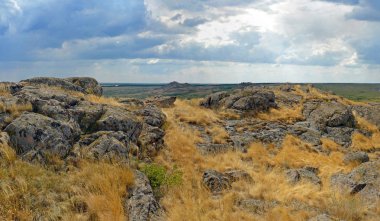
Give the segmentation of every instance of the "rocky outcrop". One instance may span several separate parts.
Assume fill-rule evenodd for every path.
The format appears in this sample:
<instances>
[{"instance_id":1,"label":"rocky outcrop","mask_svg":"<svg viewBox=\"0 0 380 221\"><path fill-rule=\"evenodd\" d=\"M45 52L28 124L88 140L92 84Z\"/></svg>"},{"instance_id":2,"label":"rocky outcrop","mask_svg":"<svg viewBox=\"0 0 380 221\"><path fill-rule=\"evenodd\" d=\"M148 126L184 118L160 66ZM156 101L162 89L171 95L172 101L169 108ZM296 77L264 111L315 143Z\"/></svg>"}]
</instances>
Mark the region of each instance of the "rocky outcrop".
<instances>
[{"instance_id":1,"label":"rocky outcrop","mask_svg":"<svg viewBox=\"0 0 380 221\"><path fill-rule=\"evenodd\" d=\"M112 131L100 131L95 133L87 135L82 137L79 142L75 145L72 152L77 157L99 161L114 162L128 162L129 156L131 149L136 149L136 144L132 143L129 139L128 135L121 131L114 132Z\"/></svg>"},{"instance_id":2,"label":"rocky outcrop","mask_svg":"<svg viewBox=\"0 0 380 221\"><path fill-rule=\"evenodd\" d=\"M315 101L310 101L304 104L304 110L303 112L304 116L310 124L311 128L314 128L320 131L327 132L328 127L332 128L337 127L346 127L353 128L356 124L354 116L350 108L344 105L334 101L330 102L326 102L318 100L313 100Z\"/></svg>"},{"instance_id":3,"label":"rocky outcrop","mask_svg":"<svg viewBox=\"0 0 380 221\"><path fill-rule=\"evenodd\" d=\"M223 192L223 191L231 188L232 183L240 180L244 180L249 182L253 181L251 177L247 172L239 170L228 170L223 173L213 170L207 170L203 173L202 180L202 181L206 188L212 192L212 193L217 194Z\"/></svg>"},{"instance_id":4,"label":"rocky outcrop","mask_svg":"<svg viewBox=\"0 0 380 221\"><path fill-rule=\"evenodd\" d=\"M372 203L380 199L380 161L378 160L373 162L367 162L362 164L357 167L351 172L347 174L341 173L334 174L331 178L330 182L332 186L337 188L337 189L349 192L352 194L358 194L365 199L367 203Z\"/></svg>"},{"instance_id":5,"label":"rocky outcrop","mask_svg":"<svg viewBox=\"0 0 380 221\"><path fill-rule=\"evenodd\" d=\"M168 108L173 106L176 100L176 97L172 96L171 97L167 96L154 96L156 97L147 98L145 101L146 104L153 104L159 107L164 108Z\"/></svg>"},{"instance_id":6,"label":"rocky outcrop","mask_svg":"<svg viewBox=\"0 0 380 221\"><path fill-rule=\"evenodd\" d=\"M92 103L81 98L73 96L63 91L58 91L51 88L42 88L36 87L26 86L19 92L14 94L16 98L20 101L26 101L31 103L33 108L33 112L41 114L57 120L69 122L67 121L71 121L76 122L81 128L84 133L93 131L97 120L102 116L105 111L104 109L104 105Z\"/></svg>"},{"instance_id":7,"label":"rocky outcrop","mask_svg":"<svg viewBox=\"0 0 380 221\"><path fill-rule=\"evenodd\" d=\"M161 212L160 206L153 195L153 191L149 183L148 178L142 173L136 170L135 175L135 185L128 190L128 199L126 199L125 207L125 211L127 211L128 221L140 221L157 220Z\"/></svg>"},{"instance_id":8,"label":"rocky outcrop","mask_svg":"<svg viewBox=\"0 0 380 221\"><path fill-rule=\"evenodd\" d=\"M105 113L101 117L96 123L96 129L99 131L121 131L125 132L131 141L137 142L138 138L140 135L143 125L141 121L137 119L135 115L127 110L122 108L112 107L105 107Z\"/></svg>"},{"instance_id":9,"label":"rocky outcrop","mask_svg":"<svg viewBox=\"0 0 380 221\"><path fill-rule=\"evenodd\" d=\"M24 85L44 85L48 86L61 87L62 89L80 92L89 94L93 94L98 96L102 95L102 89L101 87L95 79L91 78L70 78L64 79L60 78L44 77L35 77L37 78L33 78L21 81L20 83Z\"/></svg>"},{"instance_id":10,"label":"rocky outcrop","mask_svg":"<svg viewBox=\"0 0 380 221\"><path fill-rule=\"evenodd\" d=\"M104 105L92 103L87 101L80 101L76 105L69 108L68 111L70 118L74 119L79 125L83 133L87 133L94 132L95 129L96 131L96 126L97 120L101 118L103 115L105 111L105 109Z\"/></svg>"},{"instance_id":11,"label":"rocky outcrop","mask_svg":"<svg viewBox=\"0 0 380 221\"><path fill-rule=\"evenodd\" d=\"M309 127L320 132L323 136L331 139L337 143L343 146L349 146L351 141L351 137L355 130L356 124L355 118L350 107L344 105L338 102L334 101L329 102L320 100L312 100L305 103L304 106L303 114L307 122L310 123Z\"/></svg>"},{"instance_id":12,"label":"rocky outcrop","mask_svg":"<svg viewBox=\"0 0 380 221\"><path fill-rule=\"evenodd\" d=\"M31 151L38 151L42 153L53 154L63 157L67 156L73 145L79 139L80 133L80 129L68 123L60 121L35 113L24 113L10 124L6 127L5 131L9 134L12 146L15 147L18 154L23 155Z\"/></svg>"},{"instance_id":13,"label":"rocky outcrop","mask_svg":"<svg viewBox=\"0 0 380 221\"><path fill-rule=\"evenodd\" d=\"M165 133L163 128L167 118L160 109L152 104L141 102L135 104L116 104L98 103L87 94L102 95L102 87L93 78L69 78L65 79L51 78L33 78L22 82L10 92L6 91L6 96L0 97L0 127L5 128L5 132L0 134L0 145L8 144L16 150L18 157L26 161L38 163L63 173L79 165L78 163L84 161L98 161L115 164L129 165L137 159L147 161L164 147L164 137ZM158 202L154 197L148 178L140 172L135 171L135 185L128 190L128 197L125 201L125 210L130 220L157 220L162 211ZM169 106L173 104L173 99L161 98L153 102L161 106ZM0 151L1 158L4 151Z\"/></svg>"},{"instance_id":14,"label":"rocky outcrop","mask_svg":"<svg viewBox=\"0 0 380 221\"><path fill-rule=\"evenodd\" d=\"M227 97L230 96L227 92L219 92L212 94L208 96L202 101L201 101L200 105L209 108L216 108L220 107L221 103L222 100Z\"/></svg>"},{"instance_id":15,"label":"rocky outcrop","mask_svg":"<svg viewBox=\"0 0 380 221\"><path fill-rule=\"evenodd\" d=\"M151 126L156 127L162 127L164 124L166 120L166 116L165 115L160 109L153 105L147 105L147 106L140 110L136 112L136 114L143 117L145 123Z\"/></svg>"},{"instance_id":16,"label":"rocky outcrop","mask_svg":"<svg viewBox=\"0 0 380 221\"><path fill-rule=\"evenodd\" d=\"M150 157L155 155L158 151L164 147L164 139L165 133L163 129L162 130L163 126L166 121L166 117L164 113L160 109L155 106L151 104L136 112L137 115L143 117L144 124L139 140L140 145L142 154Z\"/></svg>"},{"instance_id":17,"label":"rocky outcrop","mask_svg":"<svg viewBox=\"0 0 380 221\"><path fill-rule=\"evenodd\" d=\"M26 119L22 118L15 120L8 128L9 133L13 133L12 139L16 149L25 159L42 160L48 152L52 155L59 151L59 156L64 158L68 155L72 157L78 157L95 160L112 161L116 160L123 161L128 161L129 154L141 157L151 156L164 147L164 132L162 128L167 118L160 109L152 105L134 106L130 112L127 105L113 106L106 104L100 104L89 101L82 93L101 95L101 86L92 78L70 78L66 79L50 78L34 78L20 82L22 86L11 97L1 98L4 106L23 104L30 104L32 113L28 114ZM0 126L5 127L11 122L10 113L5 112L0 114ZM25 131L24 127L28 128L28 138L16 134L20 131ZM70 127L74 138L68 136L66 130L59 127ZM57 128L47 128L49 123L62 125ZM59 134L59 130L64 130L65 134ZM58 86L65 90L57 89ZM39 134L44 134L40 139ZM82 138L77 142L81 134ZM26 140L33 138L33 141Z\"/></svg>"},{"instance_id":18,"label":"rocky outcrop","mask_svg":"<svg viewBox=\"0 0 380 221\"><path fill-rule=\"evenodd\" d=\"M65 79L73 84L78 86L84 89L84 92L88 94L93 94L99 96L101 96L103 92L103 89L95 79L87 77L74 77Z\"/></svg>"},{"instance_id":19,"label":"rocky outcrop","mask_svg":"<svg viewBox=\"0 0 380 221\"><path fill-rule=\"evenodd\" d=\"M202 101L201 101L200 105L209 108L226 108L231 109L242 112L260 112L267 111L271 108L273 108L277 106L275 102L275 96L273 92L269 90L263 89L258 89L253 87L251 88L249 87L242 90L237 90L231 93L224 92L220 92L212 94L207 97Z\"/></svg>"}]
</instances>

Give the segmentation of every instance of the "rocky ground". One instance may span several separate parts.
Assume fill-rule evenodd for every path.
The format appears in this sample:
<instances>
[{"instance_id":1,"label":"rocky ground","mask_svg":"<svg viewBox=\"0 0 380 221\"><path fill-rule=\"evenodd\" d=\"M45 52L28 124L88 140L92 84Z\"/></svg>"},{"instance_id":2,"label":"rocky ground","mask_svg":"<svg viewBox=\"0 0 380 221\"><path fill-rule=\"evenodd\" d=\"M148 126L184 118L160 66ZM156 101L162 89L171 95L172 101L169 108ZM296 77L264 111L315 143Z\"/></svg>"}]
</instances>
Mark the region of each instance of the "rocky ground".
<instances>
[{"instance_id":1,"label":"rocky ground","mask_svg":"<svg viewBox=\"0 0 380 221\"><path fill-rule=\"evenodd\" d=\"M0 90L1 163L0 184L0 218L8 220L224 220L377 220L380 215L380 131L380 105L354 102L341 97L322 92L308 85L250 86L231 91L214 93L202 99L178 100L174 97L157 96L144 99L115 99L102 97L102 89L96 80L89 78L34 78L15 83L2 83Z\"/></svg>"}]
</instances>

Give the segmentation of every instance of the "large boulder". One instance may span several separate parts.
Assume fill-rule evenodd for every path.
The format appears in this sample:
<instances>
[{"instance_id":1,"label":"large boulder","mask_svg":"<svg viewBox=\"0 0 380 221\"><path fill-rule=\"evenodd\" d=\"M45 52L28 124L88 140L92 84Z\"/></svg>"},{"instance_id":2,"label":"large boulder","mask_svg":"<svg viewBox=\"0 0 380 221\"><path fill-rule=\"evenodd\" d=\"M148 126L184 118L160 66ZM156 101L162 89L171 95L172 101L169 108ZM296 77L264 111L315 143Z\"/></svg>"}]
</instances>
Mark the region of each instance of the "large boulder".
<instances>
[{"instance_id":1,"label":"large boulder","mask_svg":"<svg viewBox=\"0 0 380 221\"><path fill-rule=\"evenodd\" d=\"M309 101L304 104L303 114L305 118L310 124L311 127L320 131L327 132L327 127L346 127L353 128L356 124L355 119L350 107L344 105L335 101L327 102L319 100L312 100L314 101Z\"/></svg>"},{"instance_id":2,"label":"large boulder","mask_svg":"<svg viewBox=\"0 0 380 221\"><path fill-rule=\"evenodd\" d=\"M264 92L259 92L261 93L253 93L255 94L249 96L243 97L234 102L231 107L233 109L244 111L266 111L270 109L268 108L276 107L275 103L274 102L274 95L272 91L272 93L268 92L262 93Z\"/></svg>"},{"instance_id":3,"label":"large boulder","mask_svg":"<svg viewBox=\"0 0 380 221\"><path fill-rule=\"evenodd\" d=\"M222 99L229 96L230 95L226 92L216 92L218 93L214 93L208 96L202 101L201 101L200 105L209 108L216 108L220 106L220 103Z\"/></svg>"},{"instance_id":4,"label":"large boulder","mask_svg":"<svg viewBox=\"0 0 380 221\"><path fill-rule=\"evenodd\" d=\"M101 118L105 111L104 105L93 103L86 101L80 101L77 105L73 106L68 109L70 116L70 118L74 119L80 126L81 130L85 133L93 132L96 128L96 122Z\"/></svg>"},{"instance_id":5,"label":"large boulder","mask_svg":"<svg viewBox=\"0 0 380 221\"><path fill-rule=\"evenodd\" d=\"M79 86L84 89L84 92L88 94L93 94L99 96L101 96L103 92L103 90L99 83L93 78L87 77L71 77L73 78L69 78L65 79L67 80L75 85Z\"/></svg>"},{"instance_id":6,"label":"large boulder","mask_svg":"<svg viewBox=\"0 0 380 221\"><path fill-rule=\"evenodd\" d=\"M144 124L141 134L139 138L139 142L142 154L144 154L139 156L148 156L152 157L153 156L160 150L164 147L164 139L165 133L163 129L156 127L151 126L147 124Z\"/></svg>"},{"instance_id":7,"label":"large boulder","mask_svg":"<svg viewBox=\"0 0 380 221\"><path fill-rule=\"evenodd\" d=\"M128 221L140 221L157 220L159 215L161 211L160 206L158 202L153 195L153 191L148 179L144 174L139 171L135 171L135 185L128 190L128 199L126 199L125 207L128 214Z\"/></svg>"},{"instance_id":8,"label":"large boulder","mask_svg":"<svg viewBox=\"0 0 380 221\"><path fill-rule=\"evenodd\" d=\"M321 132L315 129L310 128L309 125L311 125L307 122L298 122L293 125L288 127L288 132L293 135L295 135L302 139L304 141L315 146L321 145L321 141L320 140L322 135Z\"/></svg>"},{"instance_id":9,"label":"large boulder","mask_svg":"<svg viewBox=\"0 0 380 221\"><path fill-rule=\"evenodd\" d=\"M96 129L99 131L121 131L125 132L131 141L137 142L139 136L142 130L143 124L133 113L127 110L122 108L112 107L106 107L105 112L101 117L96 123Z\"/></svg>"},{"instance_id":10,"label":"large boulder","mask_svg":"<svg viewBox=\"0 0 380 221\"><path fill-rule=\"evenodd\" d=\"M141 148L141 152L146 156L154 156L158 151L164 147L164 139L165 133L162 128L166 120L166 116L160 109L153 105L150 104L135 113L139 116L142 116L144 121L143 129L139 138L139 143Z\"/></svg>"},{"instance_id":11,"label":"large boulder","mask_svg":"<svg viewBox=\"0 0 380 221\"><path fill-rule=\"evenodd\" d=\"M275 100L275 96L273 92L269 90L260 88L250 88L250 87L242 90L238 90L229 93L225 92L220 92L212 94L207 97L202 101L201 101L200 105L209 108L226 108L231 109L242 112L260 112L267 111L271 108L277 107Z\"/></svg>"},{"instance_id":12,"label":"large boulder","mask_svg":"<svg viewBox=\"0 0 380 221\"><path fill-rule=\"evenodd\" d=\"M166 116L160 109L153 105L147 105L147 106L140 110L136 112L136 114L143 117L145 123L154 127L162 127L164 124L166 120Z\"/></svg>"},{"instance_id":13,"label":"large boulder","mask_svg":"<svg viewBox=\"0 0 380 221\"><path fill-rule=\"evenodd\" d=\"M35 78L27 79L20 82L23 85L36 85L34 86L43 85L57 87L67 90L75 91L90 94L98 95L98 96L102 95L102 89L98 82L95 79L91 78L71 78L65 79L49 77L37 77Z\"/></svg>"},{"instance_id":14,"label":"large boulder","mask_svg":"<svg viewBox=\"0 0 380 221\"><path fill-rule=\"evenodd\" d=\"M32 150L41 151L45 153L57 155L62 158L66 157L73 145L79 138L80 134L80 129L68 123L60 121L35 113L26 112L16 119L4 129L9 134L12 146L14 147L19 155L23 155Z\"/></svg>"},{"instance_id":15,"label":"large boulder","mask_svg":"<svg viewBox=\"0 0 380 221\"><path fill-rule=\"evenodd\" d=\"M99 161L98 160L109 162L128 162L130 147L135 145L130 141L128 136L124 132L120 131L116 132L110 131L100 131L95 133L83 136L79 142L74 146L73 150L73 154L78 157L88 159Z\"/></svg>"},{"instance_id":16,"label":"large boulder","mask_svg":"<svg viewBox=\"0 0 380 221\"><path fill-rule=\"evenodd\" d=\"M22 91L15 94L18 99L27 101L31 103L33 107L33 112L41 114L52 118L56 120L65 121L74 121L79 125L84 133L91 132L95 129L96 121L103 115L104 111L104 105L100 104L93 103L85 100L79 97L73 96L69 93L64 91L55 90L52 88L42 88L27 86L25 86Z\"/></svg>"},{"instance_id":17,"label":"large boulder","mask_svg":"<svg viewBox=\"0 0 380 221\"><path fill-rule=\"evenodd\" d=\"M35 86L41 85L57 87L60 87L67 90L82 92L84 93L84 88L83 88L78 85L76 85L69 81L65 79L49 77L34 77L36 78L27 79L20 82L23 85L37 85Z\"/></svg>"}]
</instances>

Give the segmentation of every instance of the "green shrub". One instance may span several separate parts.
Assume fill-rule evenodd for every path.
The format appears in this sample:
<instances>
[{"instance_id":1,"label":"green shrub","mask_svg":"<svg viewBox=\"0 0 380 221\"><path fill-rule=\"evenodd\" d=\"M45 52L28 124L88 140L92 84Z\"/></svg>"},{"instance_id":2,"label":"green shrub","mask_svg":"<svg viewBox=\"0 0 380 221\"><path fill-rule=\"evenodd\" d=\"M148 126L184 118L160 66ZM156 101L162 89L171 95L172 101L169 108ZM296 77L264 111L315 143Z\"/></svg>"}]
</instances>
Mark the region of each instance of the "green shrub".
<instances>
[{"instance_id":1,"label":"green shrub","mask_svg":"<svg viewBox=\"0 0 380 221\"><path fill-rule=\"evenodd\" d=\"M155 194L158 196L162 195L165 190L170 187L180 185L182 182L182 172L175 166L170 170L168 171L164 166L156 164L147 164L143 166L141 170L148 178Z\"/></svg>"}]
</instances>

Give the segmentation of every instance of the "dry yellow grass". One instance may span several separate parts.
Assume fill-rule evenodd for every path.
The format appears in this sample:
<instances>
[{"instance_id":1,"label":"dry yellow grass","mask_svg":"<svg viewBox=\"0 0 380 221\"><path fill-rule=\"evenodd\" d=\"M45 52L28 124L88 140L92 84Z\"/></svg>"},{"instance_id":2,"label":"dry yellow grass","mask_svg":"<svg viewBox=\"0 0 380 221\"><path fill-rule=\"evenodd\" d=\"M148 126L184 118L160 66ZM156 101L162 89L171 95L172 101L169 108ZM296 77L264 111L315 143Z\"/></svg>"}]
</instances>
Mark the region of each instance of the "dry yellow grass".
<instances>
[{"instance_id":1,"label":"dry yellow grass","mask_svg":"<svg viewBox=\"0 0 380 221\"><path fill-rule=\"evenodd\" d=\"M366 120L365 118L361 117L354 111L353 113L355 117L355 119L359 128L364 130L369 131L373 133L375 133L379 132L379 128L375 125Z\"/></svg>"},{"instance_id":2,"label":"dry yellow grass","mask_svg":"<svg viewBox=\"0 0 380 221\"><path fill-rule=\"evenodd\" d=\"M260 143L253 143L246 154L239 152L231 151L214 155L201 155L197 149L196 144L201 139L198 132L188 124L195 124L205 125L212 136L213 127L218 128L218 113L206 111L202 108L187 102L179 101L175 107L164 110L168 118L165 141L168 147L161 152L155 160L158 163L170 167L177 165L183 173L183 182L181 186L169 190L166 195L162 198L161 202L167 212L168 220L305 220L316 214L308 211L292 209L289 203L295 200L309 206L330 212L335 217L355 220L357 217L361 218L365 216L366 210L359 206L353 211L349 206L356 200L348 196L338 195L341 208L334 207L335 202L329 199L337 191L330 189L329 180L332 174L339 172L349 172L353 166L343 164L343 153L339 152L340 146L328 139L322 140L324 148L331 150L330 155L323 155L314 151L309 144L303 142L295 137L287 136L280 150L273 145L264 146ZM248 172L255 182L249 183L241 181L233 184L231 189L218 198L213 198L210 193L200 184L203 171L210 168L220 171L232 168L241 169ZM290 184L286 179L284 170L289 167L302 167L311 166L318 167L320 171L320 176L324 185L320 188L309 183L305 182L295 185ZM236 202L240 199L252 198L278 201L278 205L261 215L237 207ZM195 113L203 118L202 122L188 118L191 113Z\"/></svg>"},{"instance_id":3,"label":"dry yellow grass","mask_svg":"<svg viewBox=\"0 0 380 221\"><path fill-rule=\"evenodd\" d=\"M219 110L218 115L223 119L228 119L235 120L240 119L241 116L233 111L228 109L221 109L223 110Z\"/></svg>"},{"instance_id":4,"label":"dry yellow grass","mask_svg":"<svg viewBox=\"0 0 380 221\"><path fill-rule=\"evenodd\" d=\"M101 104L105 104L115 106L123 106L123 104L119 103L117 99L113 98L100 96L92 95L85 95L85 99L91 102Z\"/></svg>"},{"instance_id":5,"label":"dry yellow grass","mask_svg":"<svg viewBox=\"0 0 380 221\"><path fill-rule=\"evenodd\" d=\"M297 121L300 121L304 119L302 112L303 108L303 104L301 104L294 107L289 107L291 108L286 107L282 107L278 109L273 109L275 108L270 109L270 111L266 113L260 113L256 116L260 119L268 121L278 121L288 123L293 123Z\"/></svg>"},{"instance_id":6,"label":"dry yellow grass","mask_svg":"<svg viewBox=\"0 0 380 221\"><path fill-rule=\"evenodd\" d=\"M212 110L200 107L199 106L199 101L195 100L178 100L175 102L174 113L175 115L180 121L192 124L203 125L209 125L218 121L218 117L216 113Z\"/></svg>"},{"instance_id":7,"label":"dry yellow grass","mask_svg":"<svg viewBox=\"0 0 380 221\"><path fill-rule=\"evenodd\" d=\"M103 163L85 163L83 167L72 177L74 184L74 191L88 206L89 214L97 217L101 220L125 220L123 204L123 198L126 194L127 187L133 185L133 173L127 168L123 166L119 166Z\"/></svg>"},{"instance_id":8,"label":"dry yellow grass","mask_svg":"<svg viewBox=\"0 0 380 221\"><path fill-rule=\"evenodd\" d=\"M321 138L322 146L325 150L335 151L339 151L341 149L341 145L338 144L332 140L327 138Z\"/></svg>"},{"instance_id":9,"label":"dry yellow grass","mask_svg":"<svg viewBox=\"0 0 380 221\"><path fill-rule=\"evenodd\" d=\"M7 113L9 114L9 116L5 118L5 122L9 123L14 119L20 116L23 112L27 111L31 111L33 109L31 104L30 103L22 104L17 104L7 105L1 102L0 103L0 112Z\"/></svg>"},{"instance_id":10,"label":"dry yellow grass","mask_svg":"<svg viewBox=\"0 0 380 221\"><path fill-rule=\"evenodd\" d=\"M0 220L33 220L33 218L40 216L47 220L88 220L90 217L102 220L125 220L122 200L126 193L126 187L133 185L133 173L127 168L123 166L106 164L94 164L85 162L81 164L80 168L76 168L66 173L54 172L37 165L33 165L23 161L16 159L16 155L12 148L3 144L0 147L0 214ZM85 211L80 212L80 205L84 205ZM85 204L77 204L82 201Z\"/></svg>"},{"instance_id":11,"label":"dry yellow grass","mask_svg":"<svg viewBox=\"0 0 380 221\"><path fill-rule=\"evenodd\" d=\"M212 142L216 144L226 144L229 137L229 136L226 130L222 127L218 125L214 125L206 129L206 133L208 133L212 138Z\"/></svg>"},{"instance_id":12,"label":"dry yellow grass","mask_svg":"<svg viewBox=\"0 0 380 221\"><path fill-rule=\"evenodd\" d=\"M370 151L378 149L380 149L380 133L378 132L374 133L369 137L366 136L360 133L357 133L357 132L352 135L352 142L351 147L353 150Z\"/></svg>"}]
</instances>

